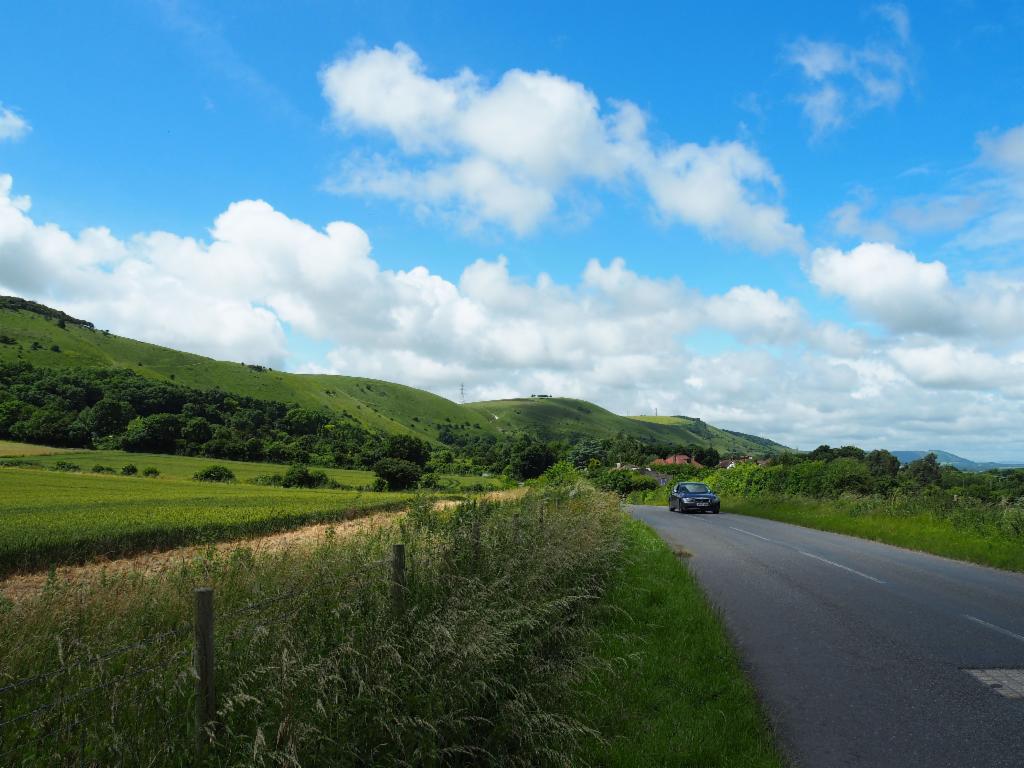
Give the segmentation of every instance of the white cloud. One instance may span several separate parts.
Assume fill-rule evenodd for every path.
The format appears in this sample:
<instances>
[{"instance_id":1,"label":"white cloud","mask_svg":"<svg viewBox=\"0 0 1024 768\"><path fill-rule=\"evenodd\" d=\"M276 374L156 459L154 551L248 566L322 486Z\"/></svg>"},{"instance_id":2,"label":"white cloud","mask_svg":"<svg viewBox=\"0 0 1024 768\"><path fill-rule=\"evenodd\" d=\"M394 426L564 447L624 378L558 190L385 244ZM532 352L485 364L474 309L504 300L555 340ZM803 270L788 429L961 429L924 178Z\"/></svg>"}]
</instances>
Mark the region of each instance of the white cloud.
<instances>
[{"instance_id":1,"label":"white cloud","mask_svg":"<svg viewBox=\"0 0 1024 768\"><path fill-rule=\"evenodd\" d=\"M900 369L918 384L932 388L977 390L985 392L1000 390L1013 397L1024 397L1024 355L1018 353L1001 357L977 349L971 346L960 346L946 342L921 346L898 346L890 350L890 355Z\"/></svg>"},{"instance_id":2,"label":"white cloud","mask_svg":"<svg viewBox=\"0 0 1024 768\"><path fill-rule=\"evenodd\" d=\"M802 338L807 332L807 322L802 309L795 299L783 299L773 290L762 290L746 284L729 289L724 295L711 297L704 306L713 326L732 333L742 339L769 343L793 341Z\"/></svg>"},{"instance_id":3,"label":"white cloud","mask_svg":"<svg viewBox=\"0 0 1024 768\"><path fill-rule=\"evenodd\" d=\"M987 272L969 273L959 286L951 280L946 265L939 261L923 262L912 254L887 243L864 243L849 251L830 248L815 249L808 262L808 277L825 293L841 296L862 316L882 324L895 334L921 334L932 337L970 337L978 340L1001 344L1017 339L1024 324L1024 281L1003 273Z\"/></svg>"},{"instance_id":4,"label":"white cloud","mask_svg":"<svg viewBox=\"0 0 1024 768\"><path fill-rule=\"evenodd\" d=\"M9 108L4 107L0 102L0 141L8 140L14 141L24 137L32 128L25 119Z\"/></svg>"},{"instance_id":5,"label":"white cloud","mask_svg":"<svg viewBox=\"0 0 1024 768\"><path fill-rule=\"evenodd\" d=\"M978 141L981 151L981 160L986 164L1008 175L1024 176L1024 125L1020 125L1001 133L989 133L979 136Z\"/></svg>"},{"instance_id":6,"label":"white cloud","mask_svg":"<svg viewBox=\"0 0 1024 768\"><path fill-rule=\"evenodd\" d=\"M390 50L375 48L338 59L321 71L321 83L336 126L343 131L384 135L394 141L400 158L352 156L327 187L342 193L378 196L410 203L420 215L438 214L469 230L494 222L524 236L560 212L560 204L579 185L620 185L634 179L647 188L656 211L666 219L693 225L709 236L741 243L759 250L802 249L802 229L789 223L779 199L782 185L767 161L751 148L738 142L654 146L647 136L647 117L630 102L611 102L606 110L585 85L546 71L509 70L492 86L466 68L450 78L431 78L415 51L400 43Z\"/></svg>"},{"instance_id":7,"label":"white cloud","mask_svg":"<svg viewBox=\"0 0 1024 768\"><path fill-rule=\"evenodd\" d=\"M864 213L874 204L873 196L868 191L862 188L858 190L857 201L849 201L832 210L829 215L834 230L837 234L847 237L853 237L870 241L893 241L897 239L896 230L884 221L867 218Z\"/></svg>"},{"instance_id":8,"label":"white cloud","mask_svg":"<svg viewBox=\"0 0 1024 768\"><path fill-rule=\"evenodd\" d=\"M863 243L847 253L835 248L816 249L810 256L809 276L816 285L827 293L840 295L849 301L855 309L897 331L933 331L952 328L959 322L950 301L950 283L945 264L936 261L924 263L916 259L913 255L886 243Z\"/></svg>"},{"instance_id":9,"label":"white cloud","mask_svg":"<svg viewBox=\"0 0 1024 768\"><path fill-rule=\"evenodd\" d=\"M863 188L855 188L853 198L834 209L830 215L834 231L839 235L867 240L896 242L919 234L948 233L954 235L947 247L972 250L1013 248L1024 241L1024 124L1001 132L996 131L979 134L977 138L979 153L975 161L957 173L955 183L946 190L896 199L873 217L866 215L874 204L873 195ZM920 169L910 169L914 173L920 173Z\"/></svg>"},{"instance_id":10,"label":"white cloud","mask_svg":"<svg viewBox=\"0 0 1024 768\"><path fill-rule=\"evenodd\" d=\"M880 4L873 10L890 23L900 40L906 43L910 38L910 22L909 13L906 7L901 4Z\"/></svg>"},{"instance_id":11,"label":"white cloud","mask_svg":"<svg viewBox=\"0 0 1024 768\"><path fill-rule=\"evenodd\" d=\"M890 4L877 6L874 10L890 25L894 37L892 41L872 40L859 47L833 42L800 38L786 47L785 59L800 69L809 87L796 97L812 127L814 137L819 138L845 125L852 114L866 112L882 106L891 106L899 101L911 80L911 72L906 53L910 34L909 14L903 5Z\"/></svg>"},{"instance_id":12,"label":"white cloud","mask_svg":"<svg viewBox=\"0 0 1024 768\"><path fill-rule=\"evenodd\" d=\"M327 342L332 350L321 360L305 361L301 369L377 377L419 386L454 398L463 382L472 400L543 392L585 398L620 412L673 412L700 416L712 424L764 434L799 447L856 442L866 446L945 447L983 458L1021 456L1023 353L987 348L976 339L877 338L831 323L815 324L796 300L748 284L708 296L676 279L651 278L631 270L623 260L590 261L575 284L560 283L543 274L530 282L515 278L505 258L474 261L454 283L419 267L402 271L386 270L372 257L369 236L354 223L334 222L319 230L260 201L236 201L215 219L208 239L198 240L166 232L146 232L121 240L100 226L77 234L31 219L29 199L14 196L10 176L0 176L0 289L53 304L121 334L223 358L283 365L289 355L287 329ZM821 281L875 315L915 325L889 307L916 291L961 305L970 295L987 297L986 324L1021 328L1024 289L996 275L978 275L961 285L953 285L943 267L881 245L850 252L815 252ZM705 329L724 331L736 339L726 352L696 353ZM882 289L873 288L869 277L880 269L888 275Z\"/></svg>"}]
</instances>

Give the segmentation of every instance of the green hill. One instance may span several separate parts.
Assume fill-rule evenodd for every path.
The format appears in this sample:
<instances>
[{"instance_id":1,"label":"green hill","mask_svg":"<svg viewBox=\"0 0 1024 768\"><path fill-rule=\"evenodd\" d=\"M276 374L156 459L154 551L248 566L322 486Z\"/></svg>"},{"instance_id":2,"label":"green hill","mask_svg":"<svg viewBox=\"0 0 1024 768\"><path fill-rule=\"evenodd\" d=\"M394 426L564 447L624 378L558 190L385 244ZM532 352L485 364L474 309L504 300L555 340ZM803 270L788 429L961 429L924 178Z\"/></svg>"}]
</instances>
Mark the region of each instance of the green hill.
<instances>
[{"instance_id":1,"label":"green hill","mask_svg":"<svg viewBox=\"0 0 1024 768\"><path fill-rule=\"evenodd\" d=\"M775 453L786 448L767 439L721 430L692 417L622 417L586 401L562 398L531 398L460 405L437 395L400 384L352 376L287 373L238 362L224 362L114 335L48 307L12 297L0 297L0 364L21 361L48 368L126 368L150 379L166 381L204 390L215 389L256 398L328 409L348 415L366 429L413 434L435 442L443 425L497 435L523 431L544 439L600 438L622 433L650 442L710 445L722 452Z\"/></svg>"},{"instance_id":2,"label":"green hill","mask_svg":"<svg viewBox=\"0 0 1024 768\"><path fill-rule=\"evenodd\" d=\"M118 336L94 329L84 322L67 319L61 327L56 316L50 317L31 309L11 309L9 299L0 296L0 364L23 360L37 366L56 367L127 368L151 379L169 381L199 389L217 389L261 399L300 404L309 407L326 407L335 412L346 412L366 428L393 433L411 433L435 441L439 427L448 424L484 429L489 426L484 418L442 397L404 385L358 377L311 374L292 374L239 363L224 362Z\"/></svg>"},{"instance_id":3,"label":"green hill","mask_svg":"<svg viewBox=\"0 0 1024 768\"><path fill-rule=\"evenodd\" d=\"M724 430L707 424L700 419L681 416L661 417L626 417L618 415L587 401L568 398L526 398L470 403L464 407L487 417L498 431L507 433L521 431L533 433L547 440L563 439L570 440L581 437L599 438L622 433L646 441L663 443L709 445L722 453L777 453L787 448L767 439Z\"/></svg>"},{"instance_id":4,"label":"green hill","mask_svg":"<svg viewBox=\"0 0 1024 768\"><path fill-rule=\"evenodd\" d=\"M923 458L930 453L935 454L939 464L952 466L963 471L972 472L981 472L996 469L1020 468L1024 465L1018 463L977 462L946 451L938 450L922 451L898 450L891 452L904 464Z\"/></svg>"}]
</instances>

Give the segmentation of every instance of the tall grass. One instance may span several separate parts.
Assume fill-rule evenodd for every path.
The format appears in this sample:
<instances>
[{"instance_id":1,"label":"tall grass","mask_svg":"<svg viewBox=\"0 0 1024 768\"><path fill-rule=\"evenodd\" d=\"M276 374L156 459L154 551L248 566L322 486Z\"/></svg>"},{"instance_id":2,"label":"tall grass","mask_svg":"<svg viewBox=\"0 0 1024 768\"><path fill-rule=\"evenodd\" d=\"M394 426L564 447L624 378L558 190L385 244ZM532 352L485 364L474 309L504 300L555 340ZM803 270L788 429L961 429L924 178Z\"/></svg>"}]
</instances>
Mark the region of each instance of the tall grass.
<instances>
[{"instance_id":1,"label":"tall grass","mask_svg":"<svg viewBox=\"0 0 1024 768\"><path fill-rule=\"evenodd\" d=\"M578 486L538 490L514 503L468 503L440 515L422 503L393 526L345 540L330 538L313 552L209 554L163 576L123 576L73 588L54 581L37 600L0 606L0 721L23 718L0 728L0 764L7 766L194 765L193 683L189 663L191 590L198 584L215 588L218 718L205 764L222 766L377 765L572 765L582 745L597 737L575 714L573 693L602 663L588 649L588 609L598 601L623 560L622 518L615 499ZM402 613L390 602L386 556L391 542L405 542L410 572Z\"/></svg>"}]
</instances>

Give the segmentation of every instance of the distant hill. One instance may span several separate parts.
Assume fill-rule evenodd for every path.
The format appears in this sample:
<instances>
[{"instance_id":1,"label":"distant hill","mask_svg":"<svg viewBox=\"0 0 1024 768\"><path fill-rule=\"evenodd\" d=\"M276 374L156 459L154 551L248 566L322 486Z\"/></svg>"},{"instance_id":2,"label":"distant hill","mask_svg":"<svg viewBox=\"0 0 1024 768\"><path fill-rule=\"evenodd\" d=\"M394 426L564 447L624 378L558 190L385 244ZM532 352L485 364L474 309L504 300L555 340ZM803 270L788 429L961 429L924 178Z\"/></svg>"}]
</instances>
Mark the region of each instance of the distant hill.
<instances>
[{"instance_id":1,"label":"distant hill","mask_svg":"<svg viewBox=\"0 0 1024 768\"><path fill-rule=\"evenodd\" d=\"M722 452L775 453L786 448L764 438L726 431L688 417L667 417L653 422L620 416L586 401L561 398L530 398L461 405L428 392L400 384L353 376L286 373L244 363L220 361L118 336L94 328L92 324L36 303L12 297L0 297L0 363L23 361L45 368L127 368L142 376L205 390L216 389L256 398L329 409L348 414L366 429L413 434L435 442L442 426L498 435L521 431L546 439L602 438L623 432L646 441L710 445Z\"/></svg>"},{"instance_id":2,"label":"distant hill","mask_svg":"<svg viewBox=\"0 0 1024 768\"><path fill-rule=\"evenodd\" d=\"M547 440L565 439L570 440L582 437L599 438L622 433L645 441L666 443L710 445L722 453L743 453L774 454L788 449L782 445L766 439L724 430L707 424L699 419L680 416L662 417L623 417L590 402L569 398L546 397L542 398L525 398L467 403L466 408L488 417L500 432L523 431L533 433Z\"/></svg>"},{"instance_id":3,"label":"distant hill","mask_svg":"<svg viewBox=\"0 0 1024 768\"><path fill-rule=\"evenodd\" d=\"M400 384L359 377L286 373L257 366L221 361L109 334L82 324L66 321L62 329L57 319L29 308L11 309L0 303L0 337L12 338L15 343L0 343L0 362L24 361L43 367L127 368L143 376L204 390L217 389L261 399L298 404L309 407L325 407L336 412L347 412L365 428L392 433L411 433L435 441L440 426L446 424L465 429L491 429L488 420L440 396Z\"/></svg>"},{"instance_id":4,"label":"distant hill","mask_svg":"<svg viewBox=\"0 0 1024 768\"><path fill-rule=\"evenodd\" d=\"M939 450L921 451L901 450L903 451L890 451L903 463L908 463L922 458L931 453L935 454L939 464L952 466L963 471L978 472L994 469L1000 469L1024 467L1024 462L1016 463L976 462L948 452Z\"/></svg>"}]
</instances>

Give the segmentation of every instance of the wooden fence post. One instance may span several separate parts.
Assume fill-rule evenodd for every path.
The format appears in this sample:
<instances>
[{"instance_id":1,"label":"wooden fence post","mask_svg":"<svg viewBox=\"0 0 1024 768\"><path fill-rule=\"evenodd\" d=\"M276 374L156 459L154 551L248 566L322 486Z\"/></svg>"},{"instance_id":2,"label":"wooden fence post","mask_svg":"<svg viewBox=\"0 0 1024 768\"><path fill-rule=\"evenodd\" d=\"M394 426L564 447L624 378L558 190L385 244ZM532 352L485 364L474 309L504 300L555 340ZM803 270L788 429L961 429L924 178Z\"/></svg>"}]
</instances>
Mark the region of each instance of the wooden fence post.
<instances>
[{"instance_id":1,"label":"wooden fence post","mask_svg":"<svg viewBox=\"0 0 1024 768\"><path fill-rule=\"evenodd\" d=\"M216 703L214 679L215 664L214 649L214 613L213 590L209 588L197 588L194 593L195 600L194 607L194 661L196 704L195 716L196 724L196 745L197 757L201 757L210 743L206 727L214 722L216 715Z\"/></svg>"},{"instance_id":2,"label":"wooden fence post","mask_svg":"<svg viewBox=\"0 0 1024 768\"><path fill-rule=\"evenodd\" d=\"M401 543L395 543L392 548L391 596L392 607L396 615L403 615L405 608L406 576L406 568L405 545Z\"/></svg>"}]
</instances>

